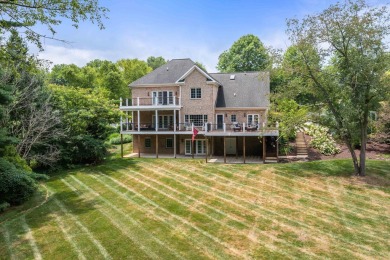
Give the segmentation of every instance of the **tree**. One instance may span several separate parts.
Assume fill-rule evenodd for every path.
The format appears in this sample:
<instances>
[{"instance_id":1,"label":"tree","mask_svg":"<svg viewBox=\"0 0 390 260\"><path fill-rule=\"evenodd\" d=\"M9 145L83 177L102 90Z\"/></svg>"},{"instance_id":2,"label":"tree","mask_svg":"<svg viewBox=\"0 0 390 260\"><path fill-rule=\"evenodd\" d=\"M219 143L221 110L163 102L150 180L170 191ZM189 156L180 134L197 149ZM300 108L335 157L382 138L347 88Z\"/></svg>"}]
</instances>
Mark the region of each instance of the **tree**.
<instances>
[{"instance_id":1,"label":"tree","mask_svg":"<svg viewBox=\"0 0 390 260\"><path fill-rule=\"evenodd\" d=\"M2 14L2 18L0 21L0 31L2 32L12 30L16 28L23 28L27 40L32 42L42 49L41 40L43 38L55 39L53 35L57 32L54 27L62 23L62 19L67 19L71 21L73 26L77 29L79 22L89 20L93 23L97 23L100 29L105 28L102 22L102 18L106 18L107 8L99 6L98 0L66 0L62 1L54 0L42 0L38 1L32 0L21 0L17 1L11 0L2 0L0 3L0 13ZM38 23L44 25L50 31L51 36L44 35L36 32L33 27Z\"/></svg>"},{"instance_id":2,"label":"tree","mask_svg":"<svg viewBox=\"0 0 390 260\"><path fill-rule=\"evenodd\" d=\"M249 34L239 38L236 42L234 42L230 49L222 53L219 57L217 69L222 72L233 72L256 71L265 70L270 63L268 51L258 37L251 34Z\"/></svg>"},{"instance_id":3,"label":"tree","mask_svg":"<svg viewBox=\"0 0 390 260\"><path fill-rule=\"evenodd\" d=\"M152 68L148 66L149 65L145 62L137 59L122 59L116 62L116 64L120 67L119 68L122 73L124 80L126 84L127 85L152 71Z\"/></svg>"},{"instance_id":4,"label":"tree","mask_svg":"<svg viewBox=\"0 0 390 260\"><path fill-rule=\"evenodd\" d=\"M153 69L151 70L154 70L159 67L167 63L167 62L164 58L160 56L158 57L151 56L147 58L147 65Z\"/></svg>"},{"instance_id":5,"label":"tree","mask_svg":"<svg viewBox=\"0 0 390 260\"><path fill-rule=\"evenodd\" d=\"M207 72L206 68L205 68L204 64L203 64L200 62L196 61L195 64L200 68L206 72Z\"/></svg>"},{"instance_id":6,"label":"tree","mask_svg":"<svg viewBox=\"0 0 390 260\"><path fill-rule=\"evenodd\" d=\"M330 111L335 123L336 132L348 147L351 154L356 175L366 175L366 152L368 117L370 111L378 108L379 102L383 97L383 93L388 93L390 86L382 83L381 79L389 65L386 59L384 38L389 35L390 28L389 23L390 18L387 6L374 8L367 5L364 0L355 1L350 0L345 2L332 5L321 13L316 15L310 15L301 20L293 19L288 21L288 33L291 41L296 47L303 66L299 68L300 73L311 81L311 93ZM354 150L355 140L361 146L359 159Z\"/></svg>"}]
</instances>

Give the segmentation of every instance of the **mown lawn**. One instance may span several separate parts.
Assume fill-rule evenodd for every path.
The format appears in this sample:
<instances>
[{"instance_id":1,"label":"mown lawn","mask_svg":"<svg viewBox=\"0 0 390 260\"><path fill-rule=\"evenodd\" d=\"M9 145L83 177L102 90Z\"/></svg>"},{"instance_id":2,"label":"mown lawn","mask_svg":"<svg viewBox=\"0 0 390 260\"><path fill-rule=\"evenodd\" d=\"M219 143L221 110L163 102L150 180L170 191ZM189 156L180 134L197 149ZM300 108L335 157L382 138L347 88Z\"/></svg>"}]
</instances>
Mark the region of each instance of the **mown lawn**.
<instances>
[{"instance_id":1,"label":"mown lawn","mask_svg":"<svg viewBox=\"0 0 390 260\"><path fill-rule=\"evenodd\" d=\"M86 167L58 174L41 185L40 194L23 206L0 215L0 259L125 259L212 259L259 258L280 259L291 258L390 259L390 162L368 161L369 178L351 178L352 164L346 160L270 165L241 165L205 164L204 160L180 159L110 159L103 165Z\"/></svg>"}]
</instances>

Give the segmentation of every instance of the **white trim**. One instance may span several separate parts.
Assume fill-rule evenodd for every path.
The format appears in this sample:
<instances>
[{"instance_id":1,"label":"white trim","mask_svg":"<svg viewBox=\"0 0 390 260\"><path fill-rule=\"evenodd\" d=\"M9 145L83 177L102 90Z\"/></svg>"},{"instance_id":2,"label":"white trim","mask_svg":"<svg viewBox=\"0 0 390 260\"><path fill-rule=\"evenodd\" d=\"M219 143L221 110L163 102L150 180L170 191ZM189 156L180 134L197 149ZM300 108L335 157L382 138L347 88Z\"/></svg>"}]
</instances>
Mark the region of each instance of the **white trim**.
<instances>
[{"instance_id":1,"label":"white trim","mask_svg":"<svg viewBox=\"0 0 390 260\"><path fill-rule=\"evenodd\" d=\"M162 86L160 87L173 86L177 86L184 85L184 82L179 82L175 83L169 83L153 84L138 84L133 86L129 85L127 86L131 88L136 88L140 87L144 88L145 87L157 87Z\"/></svg>"},{"instance_id":2,"label":"white trim","mask_svg":"<svg viewBox=\"0 0 390 260\"><path fill-rule=\"evenodd\" d=\"M194 66L190 68L187 72L176 81L177 84L181 83L180 81L184 79L196 69L204 76L209 79L212 81L210 82L216 82L211 76L206 73L196 65L194 65Z\"/></svg>"}]
</instances>

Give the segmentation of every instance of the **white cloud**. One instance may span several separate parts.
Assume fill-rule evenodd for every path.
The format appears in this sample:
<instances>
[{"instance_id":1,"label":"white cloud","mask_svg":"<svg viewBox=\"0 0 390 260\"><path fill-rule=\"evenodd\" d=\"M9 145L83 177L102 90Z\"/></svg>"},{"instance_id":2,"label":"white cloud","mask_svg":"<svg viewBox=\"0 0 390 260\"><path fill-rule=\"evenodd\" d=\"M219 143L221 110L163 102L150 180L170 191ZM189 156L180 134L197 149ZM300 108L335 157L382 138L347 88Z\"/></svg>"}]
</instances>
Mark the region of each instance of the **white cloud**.
<instances>
[{"instance_id":1,"label":"white cloud","mask_svg":"<svg viewBox=\"0 0 390 260\"><path fill-rule=\"evenodd\" d=\"M83 66L90 61L96 59L109 59L110 61L111 52L102 51L98 50L93 50L73 48L67 48L62 46L46 45L43 52L38 53L38 58L51 61L53 65L58 64L75 64L78 66Z\"/></svg>"}]
</instances>

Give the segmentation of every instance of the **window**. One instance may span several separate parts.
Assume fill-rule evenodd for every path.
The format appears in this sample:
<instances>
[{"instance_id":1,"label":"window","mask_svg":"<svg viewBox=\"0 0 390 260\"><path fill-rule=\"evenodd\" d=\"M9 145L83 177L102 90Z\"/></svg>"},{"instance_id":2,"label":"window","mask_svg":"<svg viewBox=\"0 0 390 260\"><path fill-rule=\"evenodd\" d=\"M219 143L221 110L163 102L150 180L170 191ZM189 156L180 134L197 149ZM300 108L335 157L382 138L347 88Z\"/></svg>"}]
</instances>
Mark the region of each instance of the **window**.
<instances>
[{"instance_id":1,"label":"window","mask_svg":"<svg viewBox=\"0 0 390 260\"><path fill-rule=\"evenodd\" d=\"M147 137L149 138L145 138L145 148L151 148L151 138Z\"/></svg>"},{"instance_id":2,"label":"window","mask_svg":"<svg viewBox=\"0 0 390 260\"><path fill-rule=\"evenodd\" d=\"M259 115L257 114L248 114L247 116L248 126L251 125L258 125L259 121Z\"/></svg>"},{"instance_id":3,"label":"window","mask_svg":"<svg viewBox=\"0 0 390 260\"><path fill-rule=\"evenodd\" d=\"M204 126L204 125L207 121L208 118L207 115L185 115L185 123L190 123L190 124L194 123L194 126Z\"/></svg>"},{"instance_id":4,"label":"window","mask_svg":"<svg viewBox=\"0 0 390 260\"><path fill-rule=\"evenodd\" d=\"M159 115L158 118L158 128L163 129L167 129L172 128L173 130L173 124L174 120L173 119L173 115ZM154 128L156 124L156 119L154 114L152 117Z\"/></svg>"},{"instance_id":5,"label":"window","mask_svg":"<svg viewBox=\"0 0 390 260\"><path fill-rule=\"evenodd\" d=\"M201 97L201 88L191 88L191 99L200 99Z\"/></svg>"},{"instance_id":6,"label":"window","mask_svg":"<svg viewBox=\"0 0 390 260\"><path fill-rule=\"evenodd\" d=\"M232 122L237 122L236 115L234 114L230 116L231 122L234 123Z\"/></svg>"},{"instance_id":7,"label":"window","mask_svg":"<svg viewBox=\"0 0 390 260\"><path fill-rule=\"evenodd\" d=\"M173 139L171 138L166 138L166 148L173 148Z\"/></svg>"}]
</instances>

